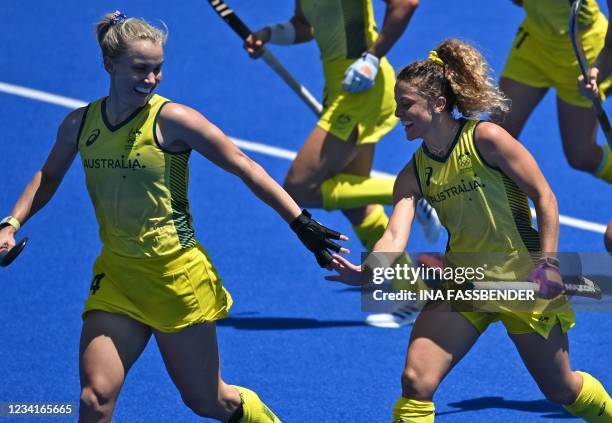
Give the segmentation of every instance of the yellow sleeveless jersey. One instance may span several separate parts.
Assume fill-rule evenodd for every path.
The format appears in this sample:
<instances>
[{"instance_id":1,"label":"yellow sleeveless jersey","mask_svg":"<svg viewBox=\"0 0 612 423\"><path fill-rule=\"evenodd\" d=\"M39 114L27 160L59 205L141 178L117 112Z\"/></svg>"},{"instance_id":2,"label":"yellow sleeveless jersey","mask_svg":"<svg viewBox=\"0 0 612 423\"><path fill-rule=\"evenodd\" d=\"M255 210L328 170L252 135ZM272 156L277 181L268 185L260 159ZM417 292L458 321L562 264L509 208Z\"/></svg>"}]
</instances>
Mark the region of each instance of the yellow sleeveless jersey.
<instances>
[{"instance_id":1,"label":"yellow sleeveless jersey","mask_svg":"<svg viewBox=\"0 0 612 423\"><path fill-rule=\"evenodd\" d=\"M313 35L319 47L321 58L324 62L339 59L357 58L370 47L378 35L371 0L300 0L301 10L313 29Z\"/></svg>"},{"instance_id":2,"label":"yellow sleeveless jersey","mask_svg":"<svg viewBox=\"0 0 612 423\"><path fill-rule=\"evenodd\" d=\"M523 0L523 5L526 15L526 19L524 23L525 28L532 35L545 39L552 39L560 37L566 37L569 32L569 22L571 11L571 0ZM596 0L583 0L579 16L579 25L584 29L593 25L597 19L605 19L599 8Z\"/></svg>"},{"instance_id":3,"label":"yellow sleeveless jersey","mask_svg":"<svg viewBox=\"0 0 612 423\"><path fill-rule=\"evenodd\" d=\"M516 185L513 181L498 169L487 164L478 151L474 142L474 133L479 121L471 120L462 120L462 125L446 157L440 158L430 153L424 143L418 148L413 158L413 165L422 194L436 210L442 224L448 231L447 255L455 265L468 265L467 260L490 260L489 265L496 265L496 269L490 268L491 272L499 277L509 278L523 276L532 268L529 252L536 252L540 249L538 232L534 229L527 197ZM452 253L479 253L470 257ZM485 259L480 253L494 253ZM516 272L516 276L507 272Z\"/></svg>"},{"instance_id":4,"label":"yellow sleeveless jersey","mask_svg":"<svg viewBox=\"0 0 612 423\"><path fill-rule=\"evenodd\" d=\"M78 148L85 172L87 187L94 206L104 249L120 256L134 258L149 258L169 255L196 245L187 196L188 184L188 160L191 152L171 153L162 150L158 144L155 131L157 118L161 109L169 100L154 94L145 106L137 110L124 121L114 126L109 123L105 111L106 98L102 98L88 105L79 131Z\"/></svg>"}]
</instances>

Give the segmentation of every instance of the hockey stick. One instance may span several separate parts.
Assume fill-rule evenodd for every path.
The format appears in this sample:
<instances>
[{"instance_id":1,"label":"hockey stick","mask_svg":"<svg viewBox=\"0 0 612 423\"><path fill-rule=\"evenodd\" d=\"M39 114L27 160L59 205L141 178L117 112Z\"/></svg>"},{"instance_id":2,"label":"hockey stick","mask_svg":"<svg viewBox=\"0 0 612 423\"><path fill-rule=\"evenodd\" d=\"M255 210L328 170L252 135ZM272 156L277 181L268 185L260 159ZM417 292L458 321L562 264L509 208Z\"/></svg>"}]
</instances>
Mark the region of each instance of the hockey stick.
<instances>
[{"instance_id":1,"label":"hockey stick","mask_svg":"<svg viewBox=\"0 0 612 423\"><path fill-rule=\"evenodd\" d=\"M272 54L269 50L264 47L262 56L264 61L277 73L317 116L322 115L322 106L311 93L294 78ZM209 3L223 20L244 40L251 34L251 31L226 3L222 0L208 0Z\"/></svg>"},{"instance_id":2,"label":"hockey stick","mask_svg":"<svg viewBox=\"0 0 612 423\"><path fill-rule=\"evenodd\" d=\"M580 8L581 8L582 0L574 0L571 7L571 12L569 26L569 32L573 49L579 65L580 69L585 81L588 81L589 64L583 49L578 28L578 20ZM594 109L602 129L611 148L612 148L612 129L602 104L601 98L599 96L592 98L592 100Z\"/></svg>"},{"instance_id":3,"label":"hockey stick","mask_svg":"<svg viewBox=\"0 0 612 423\"><path fill-rule=\"evenodd\" d=\"M591 280L581 275L578 279L578 283L563 283L564 287L563 294L570 296L577 296L593 298L599 300L602 296L602 291L598 284ZM494 281L490 282L470 282L474 289L481 290L527 290L532 291L537 294L539 287L538 283L523 281Z\"/></svg>"}]
</instances>

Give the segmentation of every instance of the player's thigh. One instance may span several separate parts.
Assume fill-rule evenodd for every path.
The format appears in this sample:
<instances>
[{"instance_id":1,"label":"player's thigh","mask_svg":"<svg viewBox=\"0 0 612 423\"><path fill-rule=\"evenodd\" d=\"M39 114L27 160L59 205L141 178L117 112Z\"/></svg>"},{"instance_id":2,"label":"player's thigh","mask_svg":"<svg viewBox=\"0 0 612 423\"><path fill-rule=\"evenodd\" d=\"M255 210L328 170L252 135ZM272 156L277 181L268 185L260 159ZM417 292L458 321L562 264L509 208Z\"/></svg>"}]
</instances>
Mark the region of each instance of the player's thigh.
<instances>
[{"instance_id":1,"label":"player's thigh","mask_svg":"<svg viewBox=\"0 0 612 423\"><path fill-rule=\"evenodd\" d=\"M509 334L515 345L526 367L544 394L551 399L564 403L571 403L580 388L580 378L570 369L569 348L567 334L563 333L560 326L556 325L551 331L547 339L536 333L516 334Z\"/></svg>"},{"instance_id":2,"label":"player's thigh","mask_svg":"<svg viewBox=\"0 0 612 423\"><path fill-rule=\"evenodd\" d=\"M341 171L341 173L344 173L362 176L369 176L371 171L374 157L375 145L377 145L373 143L363 144L359 146L356 154L352 161L349 162Z\"/></svg>"},{"instance_id":3,"label":"player's thigh","mask_svg":"<svg viewBox=\"0 0 612 423\"><path fill-rule=\"evenodd\" d=\"M499 124L510 133L513 137L518 138L528 119L531 114L547 92L548 88L533 87L506 77L501 77L499 87L511 101L511 109Z\"/></svg>"},{"instance_id":4,"label":"player's thigh","mask_svg":"<svg viewBox=\"0 0 612 423\"><path fill-rule=\"evenodd\" d=\"M190 406L202 407L202 411L210 416L219 412L218 399L234 393L237 404L239 404L239 397L237 391L228 389L220 377L220 371L219 356L215 323L206 323L192 326L175 333L167 333L155 331L155 337L167 370L175 385L179 390L184 401Z\"/></svg>"},{"instance_id":5,"label":"player's thigh","mask_svg":"<svg viewBox=\"0 0 612 423\"><path fill-rule=\"evenodd\" d=\"M564 151L571 164L586 170L595 170L601 160L601 151L597 146L596 140L597 128L597 118L593 108L580 107L569 103L558 97L557 98L557 103L559 122Z\"/></svg>"},{"instance_id":6,"label":"player's thigh","mask_svg":"<svg viewBox=\"0 0 612 423\"><path fill-rule=\"evenodd\" d=\"M286 185L306 185L310 187L317 187L325 180L340 172L357 157L362 148L356 144L357 133L355 129L347 141L343 140L317 126L313 130L293 161L286 179Z\"/></svg>"},{"instance_id":7,"label":"player's thigh","mask_svg":"<svg viewBox=\"0 0 612 423\"><path fill-rule=\"evenodd\" d=\"M480 334L472 324L458 312L453 311L448 303L444 302L428 303L421 312L416 320L411 334L402 382L403 395L409 398L424 400L430 400L439 384L452 368L460 361L476 342Z\"/></svg>"},{"instance_id":8,"label":"player's thigh","mask_svg":"<svg viewBox=\"0 0 612 423\"><path fill-rule=\"evenodd\" d=\"M118 393L128 371L147 345L151 335L151 331L149 327L126 316L100 311L90 311L85 316L80 341L80 378L82 387L92 386L98 391L104 391L107 396Z\"/></svg>"}]
</instances>

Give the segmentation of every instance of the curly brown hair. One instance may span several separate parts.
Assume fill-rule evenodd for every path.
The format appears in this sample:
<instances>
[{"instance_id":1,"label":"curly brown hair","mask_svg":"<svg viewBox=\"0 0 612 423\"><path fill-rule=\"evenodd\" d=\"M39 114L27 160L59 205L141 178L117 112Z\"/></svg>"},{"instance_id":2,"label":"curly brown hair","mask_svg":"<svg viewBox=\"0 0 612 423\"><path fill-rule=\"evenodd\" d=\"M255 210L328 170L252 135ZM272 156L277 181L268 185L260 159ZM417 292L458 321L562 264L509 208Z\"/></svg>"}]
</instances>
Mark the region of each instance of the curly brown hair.
<instances>
[{"instance_id":1,"label":"curly brown hair","mask_svg":"<svg viewBox=\"0 0 612 423\"><path fill-rule=\"evenodd\" d=\"M432 101L441 96L445 97L447 101L446 111L452 112L456 108L464 116L468 118L476 118L484 114L494 115L499 119L510 110L510 101L499 89L491 77L489 65L477 48L466 42L458 39L446 39L435 48L438 57L444 62L443 66L431 60L423 60L412 63L401 70L397 77L397 83L408 82L417 88L422 95Z\"/></svg>"}]
</instances>

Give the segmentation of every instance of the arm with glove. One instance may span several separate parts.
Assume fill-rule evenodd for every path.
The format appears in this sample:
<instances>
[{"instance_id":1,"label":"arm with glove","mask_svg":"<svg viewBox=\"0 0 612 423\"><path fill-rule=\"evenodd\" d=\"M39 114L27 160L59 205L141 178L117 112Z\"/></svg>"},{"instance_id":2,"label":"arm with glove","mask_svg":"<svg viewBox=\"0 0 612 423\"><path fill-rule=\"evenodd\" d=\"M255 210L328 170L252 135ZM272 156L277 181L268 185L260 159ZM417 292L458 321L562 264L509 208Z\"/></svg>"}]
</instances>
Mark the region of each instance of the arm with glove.
<instances>
[{"instance_id":1,"label":"arm with glove","mask_svg":"<svg viewBox=\"0 0 612 423\"><path fill-rule=\"evenodd\" d=\"M418 4L418 0L385 0L387 6L382 27L375 42L352 64L346 70L343 82L343 89L348 92L355 93L365 91L373 87L378 71L380 59L384 57L403 33Z\"/></svg>"}]
</instances>

